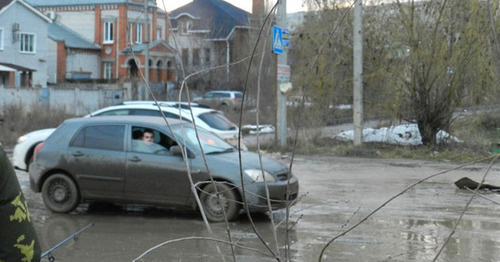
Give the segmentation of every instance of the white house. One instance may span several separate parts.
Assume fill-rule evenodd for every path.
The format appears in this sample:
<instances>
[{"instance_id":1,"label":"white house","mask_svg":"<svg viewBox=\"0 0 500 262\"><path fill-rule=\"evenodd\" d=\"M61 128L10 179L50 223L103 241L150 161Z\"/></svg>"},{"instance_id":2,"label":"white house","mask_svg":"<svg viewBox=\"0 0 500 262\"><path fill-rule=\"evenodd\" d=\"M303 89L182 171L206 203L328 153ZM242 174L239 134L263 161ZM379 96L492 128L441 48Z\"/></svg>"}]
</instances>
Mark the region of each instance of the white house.
<instances>
[{"instance_id":1,"label":"white house","mask_svg":"<svg viewBox=\"0 0 500 262\"><path fill-rule=\"evenodd\" d=\"M52 21L35 9L21 0L0 0L0 85L6 86L27 87L46 87L48 75L47 72L47 48L48 26Z\"/></svg>"}]
</instances>

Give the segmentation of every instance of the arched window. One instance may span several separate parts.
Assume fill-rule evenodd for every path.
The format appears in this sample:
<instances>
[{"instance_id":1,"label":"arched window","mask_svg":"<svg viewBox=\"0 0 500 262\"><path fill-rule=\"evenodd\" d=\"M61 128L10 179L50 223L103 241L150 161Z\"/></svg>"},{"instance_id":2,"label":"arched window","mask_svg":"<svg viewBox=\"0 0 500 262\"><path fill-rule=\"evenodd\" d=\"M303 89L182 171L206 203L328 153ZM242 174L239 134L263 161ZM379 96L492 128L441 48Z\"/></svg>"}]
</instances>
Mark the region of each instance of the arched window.
<instances>
[{"instance_id":1,"label":"arched window","mask_svg":"<svg viewBox=\"0 0 500 262\"><path fill-rule=\"evenodd\" d=\"M156 69L157 81L160 82L166 80L166 73L163 64L164 64L162 60L158 60L156 64Z\"/></svg>"},{"instance_id":2,"label":"arched window","mask_svg":"<svg viewBox=\"0 0 500 262\"><path fill-rule=\"evenodd\" d=\"M174 79L174 72L173 74L172 65L173 67L172 61L168 60L166 64L166 81L173 81Z\"/></svg>"}]
</instances>

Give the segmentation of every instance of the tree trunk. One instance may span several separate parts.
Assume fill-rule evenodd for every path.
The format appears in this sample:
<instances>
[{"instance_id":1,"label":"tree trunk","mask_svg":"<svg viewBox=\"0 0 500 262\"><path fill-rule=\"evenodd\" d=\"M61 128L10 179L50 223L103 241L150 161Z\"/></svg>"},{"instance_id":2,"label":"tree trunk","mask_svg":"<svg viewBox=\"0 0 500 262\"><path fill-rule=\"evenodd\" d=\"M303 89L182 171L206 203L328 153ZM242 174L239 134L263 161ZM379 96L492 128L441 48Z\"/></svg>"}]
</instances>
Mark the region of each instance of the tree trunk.
<instances>
[{"instance_id":1,"label":"tree trunk","mask_svg":"<svg viewBox=\"0 0 500 262\"><path fill-rule=\"evenodd\" d=\"M418 120L418 125L419 131L421 135L423 145L428 146L437 144L436 143L436 138L437 130L434 129L428 121L422 120Z\"/></svg>"}]
</instances>

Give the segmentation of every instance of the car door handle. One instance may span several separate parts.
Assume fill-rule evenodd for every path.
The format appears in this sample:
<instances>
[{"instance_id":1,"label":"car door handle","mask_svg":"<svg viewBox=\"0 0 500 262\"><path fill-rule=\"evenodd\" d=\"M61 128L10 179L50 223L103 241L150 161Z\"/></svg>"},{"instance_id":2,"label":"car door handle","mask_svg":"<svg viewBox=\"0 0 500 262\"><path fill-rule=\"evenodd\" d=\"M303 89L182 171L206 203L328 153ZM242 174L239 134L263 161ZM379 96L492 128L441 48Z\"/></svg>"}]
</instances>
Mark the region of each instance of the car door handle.
<instances>
[{"instance_id":1,"label":"car door handle","mask_svg":"<svg viewBox=\"0 0 500 262\"><path fill-rule=\"evenodd\" d=\"M141 160L142 159L136 156L133 157L129 159L129 160L133 162L140 162Z\"/></svg>"},{"instance_id":2,"label":"car door handle","mask_svg":"<svg viewBox=\"0 0 500 262\"><path fill-rule=\"evenodd\" d=\"M76 157L79 157L84 155L84 153L80 151L75 151L77 152L73 152L72 155Z\"/></svg>"}]
</instances>

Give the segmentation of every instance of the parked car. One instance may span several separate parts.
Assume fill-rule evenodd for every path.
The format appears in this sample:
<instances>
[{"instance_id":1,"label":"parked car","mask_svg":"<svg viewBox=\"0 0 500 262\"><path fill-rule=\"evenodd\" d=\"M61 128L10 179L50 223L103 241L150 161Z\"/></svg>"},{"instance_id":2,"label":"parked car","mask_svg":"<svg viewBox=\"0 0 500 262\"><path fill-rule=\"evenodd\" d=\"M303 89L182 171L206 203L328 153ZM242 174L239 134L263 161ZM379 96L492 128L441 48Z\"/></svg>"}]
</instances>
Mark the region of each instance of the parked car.
<instances>
[{"instance_id":1,"label":"parked car","mask_svg":"<svg viewBox=\"0 0 500 262\"><path fill-rule=\"evenodd\" d=\"M38 144L42 142L51 134L55 131L55 128L47 128L49 129L36 130L23 135L18 138L15 146L13 150L12 162L15 169L23 170L28 171L28 165L32 162L33 158L33 152L35 148Z\"/></svg>"},{"instance_id":2,"label":"parked car","mask_svg":"<svg viewBox=\"0 0 500 262\"><path fill-rule=\"evenodd\" d=\"M181 119L190 122L194 122L189 109L192 109L194 120L197 126L204 128L218 135L236 147L238 144L239 127L233 123L220 112L216 110L194 103L160 102L159 105L165 117L170 118ZM33 152L37 144L45 140L56 128L38 130L31 132L19 137L13 151L13 164L16 169L27 171L33 156ZM162 116L158 107L153 101L129 101L119 105L107 107L96 111L83 117L88 117L112 115L131 115L154 116ZM247 150L247 146L240 140L242 150Z\"/></svg>"},{"instance_id":3,"label":"parked car","mask_svg":"<svg viewBox=\"0 0 500 262\"><path fill-rule=\"evenodd\" d=\"M268 210L266 191L266 184L273 210L284 208L298 197L299 182L286 166L270 158L262 157L262 170L257 153L241 151L241 177L238 151L223 139L202 128L196 133L193 125L184 121L168 119L170 130L162 118L138 116L103 116L105 117L79 118L67 120L61 125L42 143L36 147L34 162L29 166L30 188L35 192L41 192L44 204L49 210L59 213L72 212L81 202L103 201L119 203L147 204L157 206L175 206L196 208L197 204L190 182L191 177L208 219L215 222L224 221L224 212L230 221L236 219L242 209L242 201L246 199L250 212L264 212ZM135 135L146 130L153 131L155 144L165 149L152 153L147 153L134 150ZM186 149L187 162L183 161L182 148ZM210 180L209 171L214 181ZM192 173L190 178L187 169ZM220 193L218 199L216 192ZM219 203L223 204L225 211Z\"/></svg>"},{"instance_id":4,"label":"parked car","mask_svg":"<svg viewBox=\"0 0 500 262\"><path fill-rule=\"evenodd\" d=\"M240 110L243 97L243 93L239 91L211 91L206 93L201 97L197 97L192 100L199 104L208 106L223 111L227 111L228 109L235 110Z\"/></svg>"}]
</instances>

